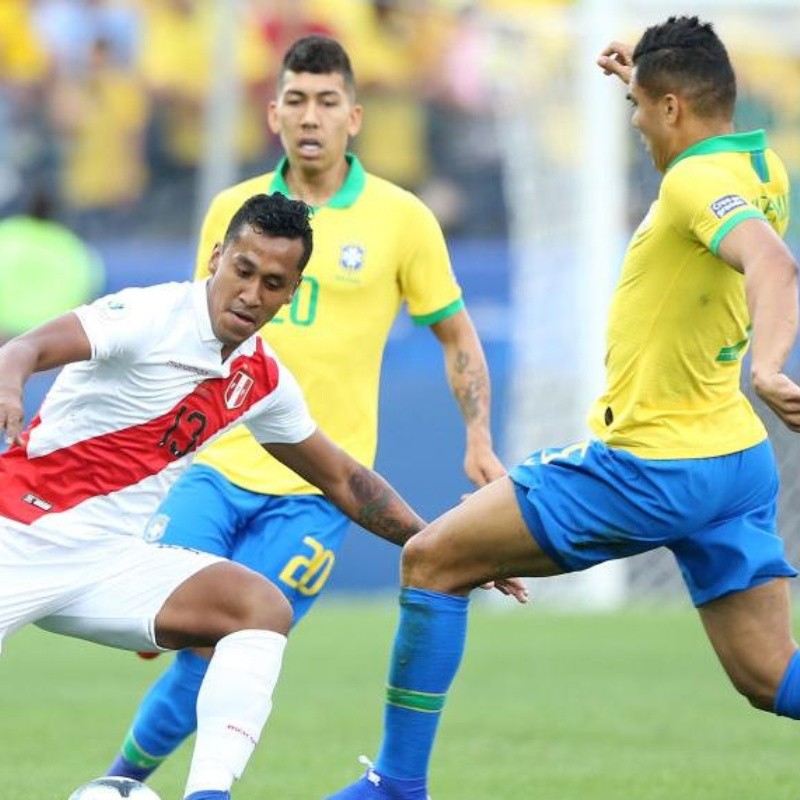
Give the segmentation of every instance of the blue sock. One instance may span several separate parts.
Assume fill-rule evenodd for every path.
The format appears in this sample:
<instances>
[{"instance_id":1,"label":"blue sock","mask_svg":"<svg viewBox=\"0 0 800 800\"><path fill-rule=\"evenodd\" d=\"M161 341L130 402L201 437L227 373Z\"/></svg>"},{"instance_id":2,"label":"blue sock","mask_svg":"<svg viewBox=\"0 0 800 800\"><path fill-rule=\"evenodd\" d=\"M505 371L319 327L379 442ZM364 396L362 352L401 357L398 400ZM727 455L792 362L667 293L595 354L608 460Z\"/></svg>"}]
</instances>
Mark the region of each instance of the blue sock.
<instances>
[{"instance_id":1,"label":"blue sock","mask_svg":"<svg viewBox=\"0 0 800 800\"><path fill-rule=\"evenodd\" d=\"M185 800L230 800L230 793L226 791L216 790L210 790L208 791L203 791L195 792L185 798Z\"/></svg>"},{"instance_id":2,"label":"blue sock","mask_svg":"<svg viewBox=\"0 0 800 800\"><path fill-rule=\"evenodd\" d=\"M140 705L132 726L122 746L121 753L107 774L121 774L143 782L196 728L196 704L198 692L208 667L208 661L189 650L179 652L171 665L152 686Z\"/></svg>"},{"instance_id":3,"label":"blue sock","mask_svg":"<svg viewBox=\"0 0 800 800\"><path fill-rule=\"evenodd\" d=\"M774 705L774 712L778 715L800 720L800 651L796 651L789 663L784 674L776 695Z\"/></svg>"},{"instance_id":4,"label":"blue sock","mask_svg":"<svg viewBox=\"0 0 800 800\"><path fill-rule=\"evenodd\" d=\"M379 774L406 779L425 779L446 692L457 672L463 654L466 635L468 598L405 587L400 594L400 617L393 648L387 688L384 718L384 737L375 767Z\"/></svg>"}]
</instances>

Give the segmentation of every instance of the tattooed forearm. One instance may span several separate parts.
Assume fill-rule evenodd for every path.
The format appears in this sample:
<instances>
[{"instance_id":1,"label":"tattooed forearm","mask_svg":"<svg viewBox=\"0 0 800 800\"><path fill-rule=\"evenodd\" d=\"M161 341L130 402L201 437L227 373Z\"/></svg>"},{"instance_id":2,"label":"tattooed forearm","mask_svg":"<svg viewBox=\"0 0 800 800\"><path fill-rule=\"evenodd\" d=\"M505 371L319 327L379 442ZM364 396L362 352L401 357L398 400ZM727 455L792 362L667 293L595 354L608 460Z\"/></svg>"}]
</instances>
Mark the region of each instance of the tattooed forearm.
<instances>
[{"instance_id":1,"label":"tattooed forearm","mask_svg":"<svg viewBox=\"0 0 800 800\"><path fill-rule=\"evenodd\" d=\"M349 477L348 485L354 505L353 518L363 527L379 536L392 542L401 545L415 533L422 529L424 523L391 487L376 473L366 468L360 468Z\"/></svg>"},{"instance_id":2,"label":"tattooed forearm","mask_svg":"<svg viewBox=\"0 0 800 800\"><path fill-rule=\"evenodd\" d=\"M451 377L452 389L464 420L468 423L486 416L488 405L489 380L486 368L483 362L473 363L470 353L460 349L456 354L453 365L453 373Z\"/></svg>"}]
</instances>

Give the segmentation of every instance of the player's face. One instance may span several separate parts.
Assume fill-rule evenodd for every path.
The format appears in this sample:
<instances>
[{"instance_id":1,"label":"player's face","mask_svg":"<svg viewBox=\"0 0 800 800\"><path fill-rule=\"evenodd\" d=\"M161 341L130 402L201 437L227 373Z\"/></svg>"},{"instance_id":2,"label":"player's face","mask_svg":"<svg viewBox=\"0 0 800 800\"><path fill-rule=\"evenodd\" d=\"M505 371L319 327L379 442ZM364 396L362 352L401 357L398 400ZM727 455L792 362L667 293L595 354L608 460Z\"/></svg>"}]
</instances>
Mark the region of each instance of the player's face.
<instances>
[{"instance_id":1,"label":"player's face","mask_svg":"<svg viewBox=\"0 0 800 800\"><path fill-rule=\"evenodd\" d=\"M349 94L343 76L339 73L319 74L287 71L284 75L279 96L269 106L269 121L272 131L278 135L292 167L311 173L319 173L339 167L346 151L350 137L355 136L360 128L362 111Z\"/></svg>"},{"instance_id":2,"label":"player's face","mask_svg":"<svg viewBox=\"0 0 800 800\"><path fill-rule=\"evenodd\" d=\"M650 154L655 166L659 171L664 172L672 159L671 136L672 128L669 123L670 117L666 111L665 98L652 99L639 85L636 79L636 71L634 67L627 97L633 108L631 120L632 124L640 133L646 148Z\"/></svg>"},{"instance_id":3,"label":"player's face","mask_svg":"<svg viewBox=\"0 0 800 800\"><path fill-rule=\"evenodd\" d=\"M258 232L246 224L236 237L223 248L219 244L214 248L209 267L213 277L209 283L208 296L209 309L213 331L223 345L222 355L225 359L235 348L273 318L282 306L290 302L302 276L298 267L303 254L303 240L269 236Z\"/></svg>"}]
</instances>

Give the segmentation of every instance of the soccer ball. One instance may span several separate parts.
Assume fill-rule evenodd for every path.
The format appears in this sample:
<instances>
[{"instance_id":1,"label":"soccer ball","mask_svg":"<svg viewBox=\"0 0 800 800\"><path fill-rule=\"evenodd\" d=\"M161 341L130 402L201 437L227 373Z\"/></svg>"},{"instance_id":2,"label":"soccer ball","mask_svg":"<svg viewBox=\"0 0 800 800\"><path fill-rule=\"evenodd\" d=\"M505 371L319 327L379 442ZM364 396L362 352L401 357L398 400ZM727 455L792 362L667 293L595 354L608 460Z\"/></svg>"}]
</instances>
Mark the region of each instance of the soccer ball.
<instances>
[{"instance_id":1,"label":"soccer ball","mask_svg":"<svg viewBox=\"0 0 800 800\"><path fill-rule=\"evenodd\" d=\"M130 800L160 800L157 794L144 784L129 778L113 776L108 776L95 779L76 789L67 800L120 800L120 798L130 798Z\"/></svg>"}]
</instances>

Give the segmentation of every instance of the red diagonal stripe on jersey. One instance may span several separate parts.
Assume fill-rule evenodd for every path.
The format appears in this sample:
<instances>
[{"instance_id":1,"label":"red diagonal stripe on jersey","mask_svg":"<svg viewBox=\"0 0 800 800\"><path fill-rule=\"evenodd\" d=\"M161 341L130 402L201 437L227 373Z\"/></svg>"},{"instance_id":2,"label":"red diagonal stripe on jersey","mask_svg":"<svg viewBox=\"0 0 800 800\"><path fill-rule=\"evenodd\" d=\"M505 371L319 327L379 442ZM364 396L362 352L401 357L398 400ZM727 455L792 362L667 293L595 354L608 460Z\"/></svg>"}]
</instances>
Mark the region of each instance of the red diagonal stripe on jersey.
<instances>
[{"instance_id":1,"label":"red diagonal stripe on jersey","mask_svg":"<svg viewBox=\"0 0 800 800\"><path fill-rule=\"evenodd\" d=\"M240 356L232 363L229 377L208 379L198 385L168 412L144 423L96 436L42 456L29 458L25 445L13 447L0 457L0 515L28 524L45 514L65 511L90 498L109 494L134 484L161 471L172 462L195 450L221 429L240 418L246 411L277 388L277 364L258 347L254 356ZM239 404L231 408L229 400L232 393ZM248 390L242 398L243 387Z\"/></svg>"}]
</instances>

